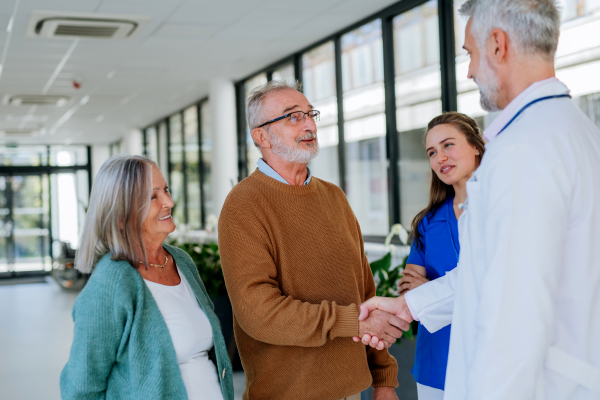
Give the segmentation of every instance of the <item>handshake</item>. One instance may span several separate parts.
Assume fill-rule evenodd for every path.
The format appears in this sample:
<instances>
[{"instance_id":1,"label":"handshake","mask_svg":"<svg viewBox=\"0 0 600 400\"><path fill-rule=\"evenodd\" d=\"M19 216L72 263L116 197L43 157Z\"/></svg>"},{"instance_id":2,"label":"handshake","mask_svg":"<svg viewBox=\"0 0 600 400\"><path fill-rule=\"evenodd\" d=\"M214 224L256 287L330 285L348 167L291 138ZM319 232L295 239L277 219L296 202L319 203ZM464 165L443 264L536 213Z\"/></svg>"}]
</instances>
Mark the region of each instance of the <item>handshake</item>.
<instances>
[{"instance_id":1,"label":"handshake","mask_svg":"<svg viewBox=\"0 0 600 400\"><path fill-rule=\"evenodd\" d=\"M401 337L403 332L408 330L413 319L403 295L396 298L374 297L366 301L360 305L359 326L359 337L352 337L356 342L360 341L364 344L380 350L390 347L397 339Z\"/></svg>"}]
</instances>

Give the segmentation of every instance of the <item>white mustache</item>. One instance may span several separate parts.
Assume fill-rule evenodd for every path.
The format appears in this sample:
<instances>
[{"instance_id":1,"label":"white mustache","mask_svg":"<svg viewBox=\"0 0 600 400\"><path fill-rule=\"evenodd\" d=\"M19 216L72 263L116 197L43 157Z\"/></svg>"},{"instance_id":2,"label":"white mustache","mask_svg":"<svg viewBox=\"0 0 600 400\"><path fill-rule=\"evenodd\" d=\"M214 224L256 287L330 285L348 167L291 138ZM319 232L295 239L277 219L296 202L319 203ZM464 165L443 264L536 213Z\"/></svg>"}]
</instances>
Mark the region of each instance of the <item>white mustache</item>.
<instances>
[{"instance_id":1,"label":"white mustache","mask_svg":"<svg viewBox=\"0 0 600 400\"><path fill-rule=\"evenodd\" d=\"M300 138L296 139L297 144L298 143L301 141L311 139L316 139L317 137L316 133L312 132L311 132L306 135Z\"/></svg>"}]
</instances>

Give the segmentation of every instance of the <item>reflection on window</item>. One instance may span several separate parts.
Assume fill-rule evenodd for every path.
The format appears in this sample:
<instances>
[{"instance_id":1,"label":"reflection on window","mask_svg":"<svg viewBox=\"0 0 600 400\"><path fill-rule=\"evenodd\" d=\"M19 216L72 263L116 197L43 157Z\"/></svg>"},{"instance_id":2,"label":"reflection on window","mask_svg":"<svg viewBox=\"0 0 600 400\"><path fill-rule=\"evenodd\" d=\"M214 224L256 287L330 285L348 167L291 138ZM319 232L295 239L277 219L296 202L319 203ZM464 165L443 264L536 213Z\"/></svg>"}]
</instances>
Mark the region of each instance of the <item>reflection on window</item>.
<instances>
[{"instance_id":1,"label":"reflection on window","mask_svg":"<svg viewBox=\"0 0 600 400\"><path fill-rule=\"evenodd\" d=\"M319 178L333 183L339 186L338 130L337 100L335 82L335 51L333 42L328 42L304 54L302 58L303 78L303 92L313 107L321 112L320 121L317 125L317 132L320 151L318 156L310 162L309 167L313 175Z\"/></svg>"},{"instance_id":2,"label":"reflection on window","mask_svg":"<svg viewBox=\"0 0 600 400\"><path fill-rule=\"evenodd\" d=\"M364 235L385 235L389 228L386 143L385 138L385 130L383 68L383 52L380 20L376 20L342 36L342 75L344 95L343 103L345 124L344 128L347 164L346 169L346 194L359 222Z\"/></svg>"},{"instance_id":3,"label":"reflection on window","mask_svg":"<svg viewBox=\"0 0 600 400\"><path fill-rule=\"evenodd\" d=\"M257 166L257 161L261 156L259 150L255 146L252 139L249 127L246 124L247 140L247 167L248 175L252 174L256 170ZM256 76L245 81L244 85L245 97L247 99L251 91L255 88L262 85L266 84L267 80L266 73L263 73Z\"/></svg>"},{"instance_id":4,"label":"reflection on window","mask_svg":"<svg viewBox=\"0 0 600 400\"><path fill-rule=\"evenodd\" d=\"M175 224L183 224L185 220L184 178L183 151L183 138L181 114L179 113L169 117L169 135L170 139L169 148L171 167L171 181L169 184L172 198L175 205L172 214Z\"/></svg>"},{"instance_id":5,"label":"reflection on window","mask_svg":"<svg viewBox=\"0 0 600 400\"><path fill-rule=\"evenodd\" d=\"M295 76L294 67L292 63L289 63L273 71L272 76L272 80L277 80L286 81L292 84L296 81Z\"/></svg>"},{"instance_id":6,"label":"reflection on window","mask_svg":"<svg viewBox=\"0 0 600 400\"><path fill-rule=\"evenodd\" d=\"M400 158L399 162L401 223L408 229L414 216L427 205L428 201L431 176L431 171L422 140L425 129L429 121L442 112L441 99L441 75L439 56L437 1L431 1L395 17L393 21L394 33L396 106L399 149Z\"/></svg>"},{"instance_id":7,"label":"reflection on window","mask_svg":"<svg viewBox=\"0 0 600 400\"><path fill-rule=\"evenodd\" d=\"M197 112L197 106L192 106L183 111L184 125L184 134L186 170L187 195L186 199L187 213L187 225L189 229L200 229L202 224L201 221L201 193L199 168L199 142Z\"/></svg>"},{"instance_id":8,"label":"reflection on window","mask_svg":"<svg viewBox=\"0 0 600 400\"><path fill-rule=\"evenodd\" d=\"M201 148L203 163L203 178L204 210L206 216L213 214L214 212L212 197L212 183L211 185L212 174L211 170L212 166L212 136L210 108L209 101L205 101L200 105L201 119L201 125L202 139Z\"/></svg>"}]
</instances>

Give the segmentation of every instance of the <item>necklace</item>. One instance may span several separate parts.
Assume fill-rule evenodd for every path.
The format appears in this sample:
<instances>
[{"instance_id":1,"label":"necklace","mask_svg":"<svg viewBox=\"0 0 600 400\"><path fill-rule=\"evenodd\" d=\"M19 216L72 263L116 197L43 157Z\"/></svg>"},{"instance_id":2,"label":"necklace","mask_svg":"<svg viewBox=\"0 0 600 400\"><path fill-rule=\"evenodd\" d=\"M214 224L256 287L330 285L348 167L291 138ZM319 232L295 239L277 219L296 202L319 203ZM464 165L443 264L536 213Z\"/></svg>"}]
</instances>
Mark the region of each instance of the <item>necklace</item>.
<instances>
[{"instance_id":1,"label":"necklace","mask_svg":"<svg viewBox=\"0 0 600 400\"><path fill-rule=\"evenodd\" d=\"M168 261L168 257L165 253L165 261L163 265L159 265L150 263L148 263L148 265L159 268L163 268L167 265ZM143 264L143 262L141 261L138 263Z\"/></svg>"}]
</instances>

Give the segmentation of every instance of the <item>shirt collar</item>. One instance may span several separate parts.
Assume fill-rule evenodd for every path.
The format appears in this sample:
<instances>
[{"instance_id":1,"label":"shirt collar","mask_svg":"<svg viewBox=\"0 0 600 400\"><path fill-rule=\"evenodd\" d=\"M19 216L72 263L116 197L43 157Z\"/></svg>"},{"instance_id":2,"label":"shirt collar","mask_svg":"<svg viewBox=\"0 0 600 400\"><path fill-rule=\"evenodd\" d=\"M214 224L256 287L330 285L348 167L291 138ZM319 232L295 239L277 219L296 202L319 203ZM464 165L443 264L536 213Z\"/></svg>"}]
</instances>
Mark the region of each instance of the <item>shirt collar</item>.
<instances>
[{"instance_id":1,"label":"shirt collar","mask_svg":"<svg viewBox=\"0 0 600 400\"><path fill-rule=\"evenodd\" d=\"M283 178L271 167L260 157L257 162L257 166L260 172L278 181L289 185L289 183ZM309 184L311 179L311 173L309 168L307 166L307 178L303 185Z\"/></svg>"},{"instance_id":2,"label":"shirt collar","mask_svg":"<svg viewBox=\"0 0 600 400\"><path fill-rule=\"evenodd\" d=\"M554 76L534 83L527 88L511 101L492 123L485 129L483 136L488 142L494 140L499 133L520 110L524 106L533 100L550 95L569 93L568 88Z\"/></svg>"}]
</instances>

